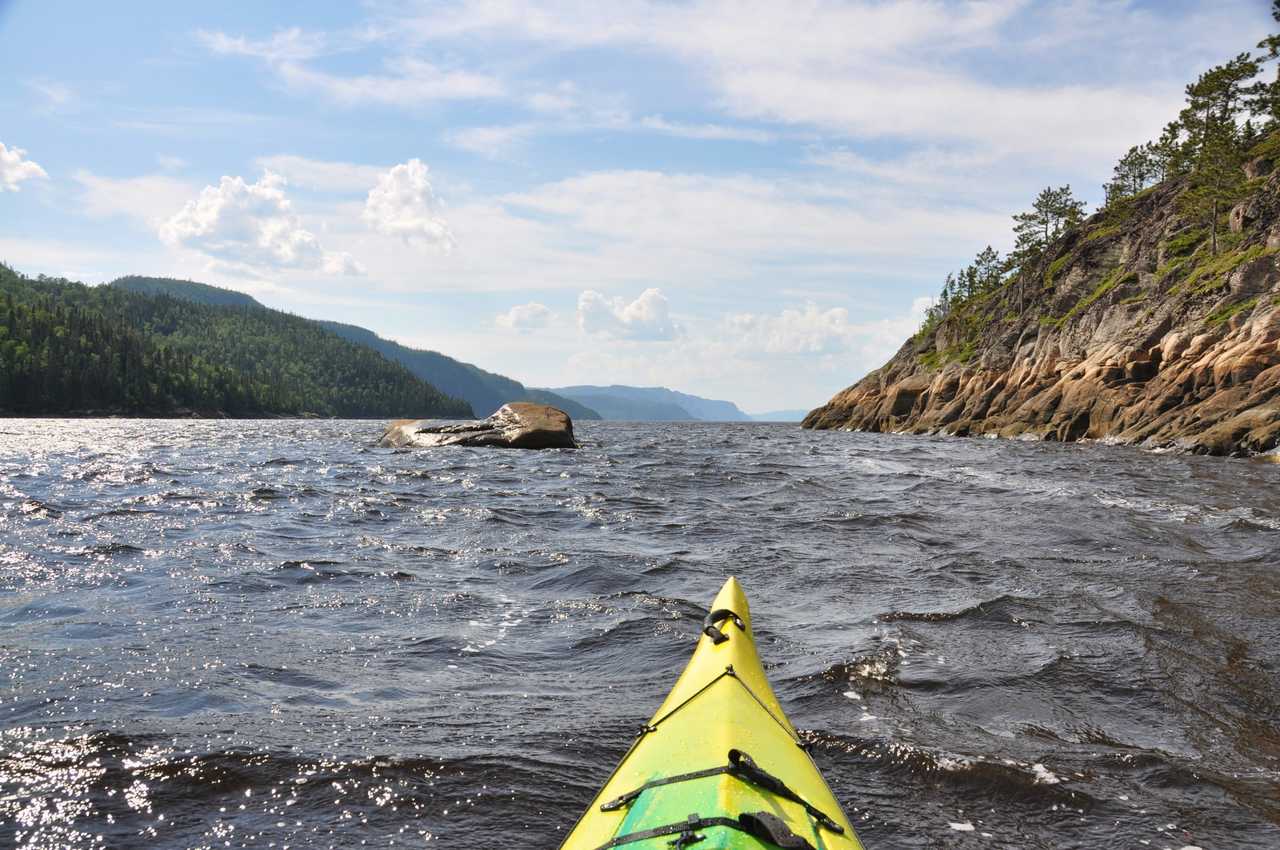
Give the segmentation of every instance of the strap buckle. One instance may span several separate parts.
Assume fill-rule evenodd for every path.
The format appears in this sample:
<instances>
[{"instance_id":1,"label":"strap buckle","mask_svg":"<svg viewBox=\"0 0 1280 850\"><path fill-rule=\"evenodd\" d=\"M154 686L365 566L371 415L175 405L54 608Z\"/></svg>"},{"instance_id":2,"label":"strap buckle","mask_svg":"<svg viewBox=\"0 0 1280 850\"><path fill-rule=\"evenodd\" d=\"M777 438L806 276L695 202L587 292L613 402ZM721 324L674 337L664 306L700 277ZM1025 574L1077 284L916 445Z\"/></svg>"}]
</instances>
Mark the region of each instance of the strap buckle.
<instances>
[{"instance_id":1,"label":"strap buckle","mask_svg":"<svg viewBox=\"0 0 1280 850\"><path fill-rule=\"evenodd\" d=\"M746 632L746 626L742 618L730 609L725 608L711 611L704 619L702 631L705 635L709 636L716 645L726 641L730 638L716 626L717 624L727 619L731 619L734 624L742 631Z\"/></svg>"}]
</instances>

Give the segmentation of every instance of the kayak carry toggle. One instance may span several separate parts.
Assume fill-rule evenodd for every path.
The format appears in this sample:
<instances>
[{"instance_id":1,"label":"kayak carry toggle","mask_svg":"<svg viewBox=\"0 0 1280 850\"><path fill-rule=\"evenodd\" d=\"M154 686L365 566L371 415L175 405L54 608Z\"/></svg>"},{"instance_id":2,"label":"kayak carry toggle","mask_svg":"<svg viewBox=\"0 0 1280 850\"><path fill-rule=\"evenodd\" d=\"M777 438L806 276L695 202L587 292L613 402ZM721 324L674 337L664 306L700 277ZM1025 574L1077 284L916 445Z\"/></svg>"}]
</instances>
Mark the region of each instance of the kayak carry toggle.
<instances>
[{"instance_id":1,"label":"kayak carry toggle","mask_svg":"<svg viewBox=\"0 0 1280 850\"><path fill-rule=\"evenodd\" d=\"M711 638L713 643L718 645L729 639L727 635L717 627L717 623L730 618L741 631L746 631L746 626L742 618L730 609L723 608L711 611L704 619L702 632Z\"/></svg>"}]
</instances>

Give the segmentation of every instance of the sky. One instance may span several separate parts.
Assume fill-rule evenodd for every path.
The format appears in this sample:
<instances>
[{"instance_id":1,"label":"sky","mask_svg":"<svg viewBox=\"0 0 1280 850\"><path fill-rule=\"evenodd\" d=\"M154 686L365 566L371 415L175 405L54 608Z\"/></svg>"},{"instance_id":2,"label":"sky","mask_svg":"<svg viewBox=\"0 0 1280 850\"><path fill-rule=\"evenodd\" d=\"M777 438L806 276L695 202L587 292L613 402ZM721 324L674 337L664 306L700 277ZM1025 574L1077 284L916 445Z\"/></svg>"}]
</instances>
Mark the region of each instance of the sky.
<instances>
[{"instance_id":1,"label":"sky","mask_svg":"<svg viewBox=\"0 0 1280 850\"><path fill-rule=\"evenodd\" d=\"M1253 45L1271 29L1267 0L880 0L639 0L173 3L0 0L0 260L23 272L101 283L129 273L190 279L248 292L272 308L362 325L407 345L437 350L538 387L601 382L660 386L734 401L750 412L814 407L886 360L915 329L947 271L964 266L985 245L1011 246L1010 220L1043 186L1068 184L1093 207L1118 155L1157 134L1179 110L1184 85L1205 69Z\"/></svg>"}]
</instances>

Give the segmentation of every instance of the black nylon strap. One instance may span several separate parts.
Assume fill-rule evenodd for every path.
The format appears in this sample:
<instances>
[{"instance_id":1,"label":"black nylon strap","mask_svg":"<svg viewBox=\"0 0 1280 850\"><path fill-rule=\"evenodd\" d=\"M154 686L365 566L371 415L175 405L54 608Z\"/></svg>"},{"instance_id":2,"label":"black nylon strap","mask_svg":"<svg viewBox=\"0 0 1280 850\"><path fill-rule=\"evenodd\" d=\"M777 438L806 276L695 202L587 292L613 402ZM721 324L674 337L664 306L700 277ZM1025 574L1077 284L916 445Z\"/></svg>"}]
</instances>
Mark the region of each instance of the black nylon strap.
<instances>
[{"instance_id":1,"label":"black nylon strap","mask_svg":"<svg viewBox=\"0 0 1280 850\"><path fill-rule=\"evenodd\" d=\"M750 756L741 750L731 749L728 755L729 764L687 773L654 779L600 806L600 811L614 811L630 805L645 791L657 787L723 774L727 774L799 805L822 827L838 834L843 834L843 827L826 814L801 797L780 779L759 767Z\"/></svg>"},{"instance_id":2,"label":"black nylon strap","mask_svg":"<svg viewBox=\"0 0 1280 850\"><path fill-rule=\"evenodd\" d=\"M824 828L843 835L843 828L830 817L801 797L779 778L763 770L745 752L732 748L729 752L729 759L733 769L733 774L759 787L798 804Z\"/></svg>"},{"instance_id":3,"label":"black nylon strap","mask_svg":"<svg viewBox=\"0 0 1280 850\"><path fill-rule=\"evenodd\" d=\"M598 846L595 850L605 850L627 844L668 835L677 835L685 832L719 826L746 832L742 824L736 819L725 817L712 817L704 818L695 816L685 820L615 837L608 842Z\"/></svg>"},{"instance_id":4,"label":"black nylon strap","mask_svg":"<svg viewBox=\"0 0 1280 850\"><path fill-rule=\"evenodd\" d=\"M725 765L719 767L709 768L693 772L654 779L612 800L600 805L600 810L604 812L614 811L630 805L645 791L657 787L689 781L716 775L734 773L733 765Z\"/></svg>"}]
</instances>

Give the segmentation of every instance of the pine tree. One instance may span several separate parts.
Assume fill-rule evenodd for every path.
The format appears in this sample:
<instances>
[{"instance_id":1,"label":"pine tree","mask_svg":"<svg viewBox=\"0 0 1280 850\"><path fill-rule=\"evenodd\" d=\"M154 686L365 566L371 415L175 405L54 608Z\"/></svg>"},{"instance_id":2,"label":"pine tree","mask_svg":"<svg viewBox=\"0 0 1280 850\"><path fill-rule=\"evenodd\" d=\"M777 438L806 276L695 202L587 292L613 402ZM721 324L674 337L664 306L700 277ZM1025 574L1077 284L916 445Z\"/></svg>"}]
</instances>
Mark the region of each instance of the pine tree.
<instances>
[{"instance_id":1,"label":"pine tree","mask_svg":"<svg viewBox=\"0 0 1280 850\"><path fill-rule=\"evenodd\" d=\"M1041 191L1033 203L1032 210L1014 216L1015 247L1010 259L1012 265L1020 271L1019 298L1019 311L1025 308L1025 272L1039 260L1050 243L1066 229L1079 223L1083 219L1084 203L1074 198L1069 185L1055 189L1050 186Z\"/></svg>"},{"instance_id":2,"label":"pine tree","mask_svg":"<svg viewBox=\"0 0 1280 850\"><path fill-rule=\"evenodd\" d=\"M1183 136L1184 129L1178 121L1172 121L1166 125L1161 135L1152 145L1153 164L1156 170L1156 179L1161 182L1177 175L1185 173L1188 167Z\"/></svg>"},{"instance_id":3,"label":"pine tree","mask_svg":"<svg viewBox=\"0 0 1280 850\"><path fill-rule=\"evenodd\" d=\"M1246 96L1249 111L1265 121L1260 133L1264 134L1280 128L1280 62L1277 62L1275 79L1269 82L1261 81L1250 87ZM1280 34L1273 34L1260 42L1257 47L1265 52L1258 59L1259 64L1280 59ZM1273 0L1272 14L1277 23L1280 24L1280 0Z\"/></svg>"},{"instance_id":4,"label":"pine tree","mask_svg":"<svg viewBox=\"0 0 1280 850\"><path fill-rule=\"evenodd\" d=\"M1004 269L1004 262L997 251L989 245L975 257L973 266L979 292L985 292L993 290L999 285Z\"/></svg>"},{"instance_id":5,"label":"pine tree","mask_svg":"<svg viewBox=\"0 0 1280 850\"><path fill-rule=\"evenodd\" d=\"M1103 186L1106 196L1106 205L1136 194L1146 188L1159 174L1160 168L1157 162L1156 144L1150 142L1129 149L1114 168L1112 180Z\"/></svg>"},{"instance_id":6,"label":"pine tree","mask_svg":"<svg viewBox=\"0 0 1280 850\"><path fill-rule=\"evenodd\" d=\"M1201 220L1207 225L1211 235L1211 255L1217 255L1221 213L1234 201L1244 179L1242 168L1242 152L1236 127L1225 124L1216 124L1208 133L1202 142L1200 159L1191 176L1191 185L1179 199L1180 208L1184 213Z\"/></svg>"},{"instance_id":7,"label":"pine tree","mask_svg":"<svg viewBox=\"0 0 1280 850\"><path fill-rule=\"evenodd\" d=\"M1222 211L1233 201L1243 181L1241 132L1238 121L1250 92L1248 82L1258 75L1259 65L1249 54L1243 53L1223 65L1212 68L1187 88L1187 104L1179 120L1188 131L1192 164L1190 187L1178 200L1184 214L1204 221L1211 233L1211 252L1216 255L1218 248L1219 219Z\"/></svg>"}]
</instances>

